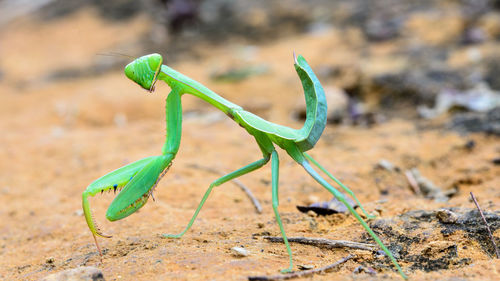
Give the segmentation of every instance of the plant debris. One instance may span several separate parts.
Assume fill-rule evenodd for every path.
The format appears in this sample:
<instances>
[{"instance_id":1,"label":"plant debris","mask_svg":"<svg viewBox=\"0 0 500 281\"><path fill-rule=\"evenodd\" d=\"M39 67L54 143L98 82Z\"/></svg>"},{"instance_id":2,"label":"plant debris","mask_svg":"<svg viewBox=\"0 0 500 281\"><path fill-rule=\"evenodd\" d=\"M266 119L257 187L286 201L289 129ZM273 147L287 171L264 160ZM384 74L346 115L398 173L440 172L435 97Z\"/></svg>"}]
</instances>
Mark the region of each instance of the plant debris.
<instances>
[{"instance_id":1,"label":"plant debris","mask_svg":"<svg viewBox=\"0 0 500 281\"><path fill-rule=\"evenodd\" d=\"M436 98L435 106L431 109L424 106L418 108L420 115L425 118L432 118L451 110L454 108L462 108L476 112L487 112L500 105L500 92L494 91L485 83L479 83L472 89L463 92L455 90L445 89L440 92Z\"/></svg>"},{"instance_id":2,"label":"plant debris","mask_svg":"<svg viewBox=\"0 0 500 281\"><path fill-rule=\"evenodd\" d=\"M456 192L456 190L452 190L445 192L442 191L442 189L426 178L422 176L417 168L413 168L405 172L408 180L415 193L419 194L419 193L423 194L427 198L433 199L437 202L444 202L448 201L448 197Z\"/></svg>"},{"instance_id":3,"label":"plant debris","mask_svg":"<svg viewBox=\"0 0 500 281\"><path fill-rule=\"evenodd\" d=\"M483 220L488 232L490 238L494 248L495 252L497 258L500 258L500 254L497 246L495 240L494 236L492 234L490 227L487 222L485 217L476 199L472 192L470 192L471 197L475 204Z\"/></svg>"},{"instance_id":4,"label":"plant debris","mask_svg":"<svg viewBox=\"0 0 500 281\"><path fill-rule=\"evenodd\" d=\"M329 215L337 213L344 213L349 212L347 208L344 204L334 197L330 201L313 203L308 206L296 206L299 211L303 213L307 213L310 211L312 211L318 215ZM357 205L350 197L345 197L347 202L352 207L356 209Z\"/></svg>"},{"instance_id":5,"label":"plant debris","mask_svg":"<svg viewBox=\"0 0 500 281\"><path fill-rule=\"evenodd\" d=\"M341 240L333 240L322 238L293 237L288 237L288 241L292 243L293 242L325 248L329 249L334 248L350 248L355 249L372 251L376 249L376 246L373 244L360 243L351 241ZM281 237L263 236L263 238L272 242L276 242L281 243L283 242L283 238Z\"/></svg>"},{"instance_id":6,"label":"plant debris","mask_svg":"<svg viewBox=\"0 0 500 281\"><path fill-rule=\"evenodd\" d=\"M276 275L270 276L252 276L248 277L248 281L264 281L281 280L285 280L297 278L310 276L316 274L321 274L329 271L351 259L355 257L354 255L349 255L334 263L327 266L316 269L306 270L305 271L293 272L289 274Z\"/></svg>"}]
</instances>

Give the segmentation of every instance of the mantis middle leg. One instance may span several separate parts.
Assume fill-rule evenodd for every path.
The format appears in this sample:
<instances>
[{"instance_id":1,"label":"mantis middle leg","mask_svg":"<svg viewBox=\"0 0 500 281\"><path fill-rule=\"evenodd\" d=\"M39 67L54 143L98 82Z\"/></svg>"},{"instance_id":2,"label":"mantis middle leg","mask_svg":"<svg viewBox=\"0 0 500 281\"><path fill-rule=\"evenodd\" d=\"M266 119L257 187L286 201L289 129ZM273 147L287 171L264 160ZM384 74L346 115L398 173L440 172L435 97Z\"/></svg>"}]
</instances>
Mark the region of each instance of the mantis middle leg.
<instances>
[{"instance_id":1,"label":"mantis middle leg","mask_svg":"<svg viewBox=\"0 0 500 281\"><path fill-rule=\"evenodd\" d=\"M261 159L243 167L237 170L223 176L216 180L211 183L209 187L206 191L202 199L185 229L181 232L177 234L164 234L163 237L168 238L180 238L190 229L202 207L210 194L213 188L233 179L251 172L256 170L260 168L266 164L270 160L270 155L264 155L264 158Z\"/></svg>"},{"instance_id":2,"label":"mantis middle leg","mask_svg":"<svg viewBox=\"0 0 500 281\"><path fill-rule=\"evenodd\" d=\"M275 215L276 220L279 226L282 236L284 242L289 256L289 267L280 272L285 273L291 272L293 267L292 252L290 247L288 241L278 210L279 202L278 194L279 176L279 160L277 152L274 149L272 152L272 204Z\"/></svg>"}]
</instances>

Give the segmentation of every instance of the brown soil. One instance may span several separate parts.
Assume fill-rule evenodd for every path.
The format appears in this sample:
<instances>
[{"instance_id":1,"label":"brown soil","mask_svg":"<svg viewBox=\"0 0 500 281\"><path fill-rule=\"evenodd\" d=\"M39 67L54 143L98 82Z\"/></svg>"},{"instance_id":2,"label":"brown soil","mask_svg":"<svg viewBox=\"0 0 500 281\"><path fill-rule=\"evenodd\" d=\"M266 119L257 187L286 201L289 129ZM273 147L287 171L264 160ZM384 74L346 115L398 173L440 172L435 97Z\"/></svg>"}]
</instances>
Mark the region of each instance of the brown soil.
<instances>
[{"instance_id":1,"label":"brown soil","mask_svg":"<svg viewBox=\"0 0 500 281\"><path fill-rule=\"evenodd\" d=\"M243 192L230 182L217 188L207 202L191 230L180 240L161 239L160 234L177 232L183 229L206 189L215 176L201 169L192 168L194 164L228 172L258 159L260 153L254 141L237 125L207 104L192 97L183 97L184 121L181 149L174 164L157 189L155 198L139 212L123 220L112 223L105 220L104 212L114 196L108 194L92 198L91 204L97 219L105 233L112 234L113 238L99 240L106 253L101 264L81 210L81 193L90 182L113 169L142 157L158 154L164 141L164 99L169 90L166 85L159 85L154 95L147 93L126 79L120 70L99 75L61 79L47 78L49 74L64 69L89 66L92 61L105 59L95 55L135 42L146 30L149 20L139 17L127 24L116 25L101 21L92 10L85 10L72 17L41 24L30 20L17 21L0 29L2 59L0 66L2 73L0 113L0 192L0 280L35 280L55 272L83 265L99 266L107 280L243 280L252 275L275 274L287 265L287 254L282 244L269 243L260 237L265 234L280 235L271 209L270 166L240 178L263 204L263 214L257 214ZM500 260L492 258L492 250L484 230L479 237L467 228L443 233L444 226L432 217L432 211L454 207L460 215L475 209L468 192L473 191L485 211L492 212L500 208L499 167L490 162L500 151L499 139L482 135L459 136L454 132L430 128L440 128L443 120L424 124L411 120L393 118L372 128L328 125L319 144L310 152L314 157L352 188L369 211L378 211L379 217L372 225L391 248L402 247L401 265L413 280L500 280ZM253 64L265 63L273 70L265 75L257 75L239 83L215 83L208 78L212 69L232 66L238 59L238 42L222 46L197 46L198 60L186 57L174 65L176 69L205 84L228 99L271 121L299 128L302 121L293 120L290 114L303 93L292 66L292 51L303 54L313 67L321 63L349 63L357 59L344 42L346 35L331 31L317 35L298 35L260 46ZM283 152L280 150L280 209L288 236L301 236L371 242L356 220L350 215L315 216L298 212L295 206L332 198ZM399 279L390 264L369 252L340 249L327 250L305 245L292 244L295 265L324 266L352 253L357 256L332 273L314 276L312 280L377 279ZM447 203L436 203L412 192L402 172L389 172L373 168L382 159L387 159L403 171L415 167L426 177L445 190L457 187L457 192ZM377 269L377 276L352 274L359 264ZM234 257L229 249L235 246L245 247L251 254L244 258ZM423 219L411 211L423 211L430 215ZM465 144L472 140L476 144L472 150L465 149Z\"/></svg>"}]
</instances>

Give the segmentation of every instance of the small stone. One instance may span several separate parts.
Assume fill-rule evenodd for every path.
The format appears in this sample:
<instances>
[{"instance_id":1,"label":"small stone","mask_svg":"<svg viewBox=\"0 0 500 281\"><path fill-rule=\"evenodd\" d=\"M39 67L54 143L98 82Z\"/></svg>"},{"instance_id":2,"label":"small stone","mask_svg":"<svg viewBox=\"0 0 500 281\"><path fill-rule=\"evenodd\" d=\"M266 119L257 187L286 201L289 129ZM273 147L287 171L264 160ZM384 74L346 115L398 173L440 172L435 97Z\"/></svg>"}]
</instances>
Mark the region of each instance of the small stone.
<instances>
[{"instance_id":1,"label":"small stone","mask_svg":"<svg viewBox=\"0 0 500 281\"><path fill-rule=\"evenodd\" d=\"M436 216L441 223L450 224L456 223L458 219L458 215L453 212L449 210L443 209L441 209L437 211Z\"/></svg>"},{"instance_id":2,"label":"small stone","mask_svg":"<svg viewBox=\"0 0 500 281\"><path fill-rule=\"evenodd\" d=\"M468 140L464 145L465 149L469 150L469 151L473 150L476 145L475 141L473 140Z\"/></svg>"},{"instance_id":3,"label":"small stone","mask_svg":"<svg viewBox=\"0 0 500 281\"><path fill-rule=\"evenodd\" d=\"M95 267L78 267L76 268L70 269L58 272L47 276L41 279L41 281L63 281L67 280L78 281L105 281L103 274L101 270Z\"/></svg>"},{"instance_id":4,"label":"small stone","mask_svg":"<svg viewBox=\"0 0 500 281\"><path fill-rule=\"evenodd\" d=\"M307 215L311 217L317 217L318 216L314 211L310 210L308 212L307 210Z\"/></svg>"},{"instance_id":5,"label":"small stone","mask_svg":"<svg viewBox=\"0 0 500 281\"><path fill-rule=\"evenodd\" d=\"M372 268L363 266L359 265L361 266L356 267L353 272L354 273L356 274L363 273L363 272L368 274L371 275L376 275L376 271Z\"/></svg>"},{"instance_id":6,"label":"small stone","mask_svg":"<svg viewBox=\"0 0 500 281\"><path fill-rule=\"evenodd\" d=\"M236 246L231 248L232 255L236 257L247 257L250 253L249 251L241 247L238 247Z\"/></svg>"},{"instance_id":7,"label":"small stone","mask_svg":"<svg viewBox=\"0 0 500 281\"><path fill-rule=\"evenodd\" d=\"M377 168L382 169L389 171L396 171L397 169L397 167L393 164L387 160L385 159L381 159L376 165Z\"/></svg>"},{"instance_id":8,"label":"small stone","mask_svg":"<svg viewBox=\"0 0 500 281\"><path fill-rule=\"evenodd\" d=\"M126 126L127 124L127 116L125 114L121 113L116 113L113 119L113 120L115 124L118 128L122 128Z\"/></svg>"},{"instance_id":9,"label":"small stone","mask_svg":"<svg viewBox=\"0 0 500 281\"><path fill-rule=\"evenodd\" d=\"M378 250L380 251L377 251L375 257L380 260L385 258L386 256L385 252L381 251L383 250Z\"/></svg>"}]
</instances>

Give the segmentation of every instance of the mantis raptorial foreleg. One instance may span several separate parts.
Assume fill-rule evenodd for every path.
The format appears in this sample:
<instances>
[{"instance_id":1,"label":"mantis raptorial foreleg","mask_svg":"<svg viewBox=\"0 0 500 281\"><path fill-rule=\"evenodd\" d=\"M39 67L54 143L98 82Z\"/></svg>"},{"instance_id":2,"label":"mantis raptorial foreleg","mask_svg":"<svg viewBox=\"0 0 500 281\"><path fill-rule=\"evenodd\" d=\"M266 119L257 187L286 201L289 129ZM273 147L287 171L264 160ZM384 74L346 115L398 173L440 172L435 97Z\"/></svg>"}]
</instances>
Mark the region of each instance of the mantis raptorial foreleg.
<instances>
[{"instance_id":1,"label":"mantis raptorial foreleg","mask_svg":"<svg viewBox=\"0 0 500 281\"><path fill-rule=\"evenodd\" d=\"M346 186L321 165L309 155L308 154L304 152L304 156L310 161L324 173L331 179L335 182L346 192L352 197L361 209L364 214L367 218L368 219L372 219L376 217L375 215L370 215L365 209L355 195L351 189L350 189Z\"/></svg>"},{"instance_id":2,"label":"mantis raptorial foreleg","mask_svg":"<svg viewBox=\"0 0 500 281\"><path fill-rule=\"evenodd\" d=\"M102 233L94 219L90 209L89 196L94 196L105 191L121 191L118 195L114 200L115 203L111 205L105 216L111 221L117 220L127 216L141 207L147 202L148 198L157 182L160 174L164 170L168 167L164 161L169 161L167 156L153 156L144 158L120 168L98 179L88 186L82 195L82 204L86 221L94 237L99 252L102 256L102 253L95 237L98 236L108 238L112 237ZM153 187L150 190L141 192L145 186ZM124 200L131 203L127 204L123 204ZM118 213L115 208L120 210ZM127 195L127 199L123 198ZM124 192L120 190L124 189Z\"/></svg>"},{"instance_id":3,"label":"mantis raptorial foreleg","mask_svg":"<svg viewBox=\"0 0 500 281\"><path fill-rule=\"evenodd\" d=\"M249 173L258 169L265 165L269 160L269 156L263 158L228 174L227 174L212 182L202 198L198 206L188 224L183 231L177 234L163 234L163 237L168 238L179 238L183 236L190 228L194 222L197 216L211 192L213 188L233 179Z\"/></svg>"},{"instance_id":4,"label":"mantis raptorial foreleg","mask_svg":"<svg viewBox=\"0 0 500 281\"><path fill-rule=\"evenodd\" d=\"M277 152L274 149L272 152L272 164L271 162L272 168L272 204L275 217L280 229L289 257L289 267L280 271L283 273L291 272L293 268L293 264L292 253L283 225L278 209L279 203L279 196L278 192L279 184L279 160Z\"/></svg>"}]
</instances>

